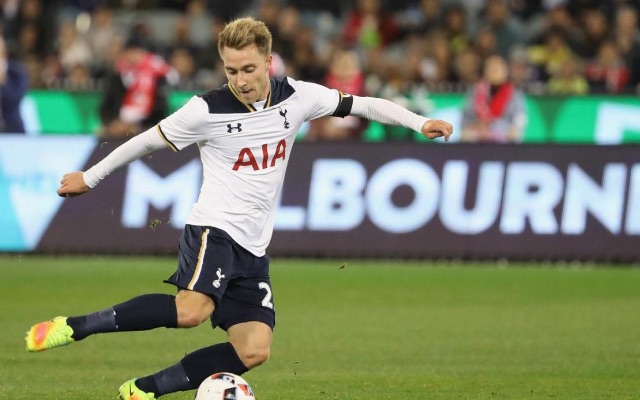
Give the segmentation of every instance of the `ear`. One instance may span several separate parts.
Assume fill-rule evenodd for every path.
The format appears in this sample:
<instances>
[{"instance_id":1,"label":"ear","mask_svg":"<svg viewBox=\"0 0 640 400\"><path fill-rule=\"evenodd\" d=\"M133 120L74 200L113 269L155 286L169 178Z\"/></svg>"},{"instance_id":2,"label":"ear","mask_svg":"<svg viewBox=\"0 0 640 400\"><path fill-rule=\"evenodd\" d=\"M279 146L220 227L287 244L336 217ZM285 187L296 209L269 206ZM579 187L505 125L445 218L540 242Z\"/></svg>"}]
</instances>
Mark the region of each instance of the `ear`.
<instances>
[{"instance_id":1,"label":"ear","mask_svg":"<svg viewBox=\"0 0 640 400\"><path fill-rule=\"evenodd\" d=\"M272 54L270 54L266 57L266 61L267 69L270 69L273 57Z\"/></svg>"}]
</instances>

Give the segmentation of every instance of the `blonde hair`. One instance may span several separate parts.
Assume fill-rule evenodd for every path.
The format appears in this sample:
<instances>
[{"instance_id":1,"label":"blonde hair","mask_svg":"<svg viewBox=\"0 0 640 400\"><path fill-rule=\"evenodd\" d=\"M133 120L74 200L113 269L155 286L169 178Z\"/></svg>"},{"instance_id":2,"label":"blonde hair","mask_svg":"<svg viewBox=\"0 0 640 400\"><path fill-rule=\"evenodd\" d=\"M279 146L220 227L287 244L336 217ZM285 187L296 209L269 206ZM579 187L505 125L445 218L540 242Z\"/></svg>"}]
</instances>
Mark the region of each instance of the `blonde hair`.
<instances>
[{"instance_id":1,"label":"blonde hair","mask_svg":"<svg viewBox=\"0 0 640 400\"><path fill-rule=\"evenodd\" d=\"M218 50L221 55L225 47L236 49L241 49L254 43L260 52L266 56L271 55L272 40L272 36L267 26L262 22L250 17L245 17L234 20L226 25L219 35L218 44Z\"/></svg>"}]
</instances>

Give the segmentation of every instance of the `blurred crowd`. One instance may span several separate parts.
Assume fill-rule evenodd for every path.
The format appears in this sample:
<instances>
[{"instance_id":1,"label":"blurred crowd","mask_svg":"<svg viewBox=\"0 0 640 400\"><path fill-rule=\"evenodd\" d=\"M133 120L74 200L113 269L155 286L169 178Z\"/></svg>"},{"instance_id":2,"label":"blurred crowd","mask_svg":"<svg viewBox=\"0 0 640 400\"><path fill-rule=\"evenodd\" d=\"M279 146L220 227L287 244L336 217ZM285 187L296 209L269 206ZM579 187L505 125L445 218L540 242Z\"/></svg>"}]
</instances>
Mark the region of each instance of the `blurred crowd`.
<instances>
[{"instance_id":1,"label":"blurred crowd","mask_svg":"<svg viewBox=\"0 0 640 400\"><path fill-rule=\"evenodd\" d=\"M470 93L478 107L484 89L477 84L487 78L485 69L488 59L497 57L506 68L510 89L499 92L495 83L489 84L484 95L488 100L501 93L484 113L504 112L506 101L523 93L556 95L609 94L637 94L640 81L640 32L638 26L639 1L616 0L243 0L0 0L3 34L9 59L23 63L30 89L102 90L120 98L133 95L114 91L110 83L115 73L121 77L123 87L128 89L127 76L134 82L136 65L155 78L150 82L135 82L137 93L149 98L142 104L127 104L135 120L161 114L167 110L155 110L151 96L164 89L204 91L226 83L216 47L216 36L226 21L237 16L252 15L265 21L274 35L272 75L292 77L321 83L354 94L377 96L394 100L418 112L428 113L429 102L424 101L425 93L446 92ZM345 129L358 131L363 121L347 119L321 125L322 134L329 135L334 128L339 136ZM309 138L319 130L312 127ZM105 116L111 110L100 110Z\"/></svg>"}]
</instances>

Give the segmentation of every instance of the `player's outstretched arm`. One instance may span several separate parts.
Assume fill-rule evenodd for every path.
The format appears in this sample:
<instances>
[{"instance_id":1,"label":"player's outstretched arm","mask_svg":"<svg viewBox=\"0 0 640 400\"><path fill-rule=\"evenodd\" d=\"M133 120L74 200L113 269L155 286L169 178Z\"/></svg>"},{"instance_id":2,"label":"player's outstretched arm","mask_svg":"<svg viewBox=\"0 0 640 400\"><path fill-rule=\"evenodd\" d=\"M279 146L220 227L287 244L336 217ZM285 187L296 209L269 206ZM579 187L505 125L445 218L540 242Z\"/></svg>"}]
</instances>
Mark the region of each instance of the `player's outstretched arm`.
<instances>
[{"instance_id":1,"label":"player's outstretched arm","mask_svg":"<svg viewBox=\"0 0 640 400\"><path fill-rule=\"evenodd\" d=\"M64 174L60 182L61 186L57 190L58 195L62 197L75 197L83 194L87 192L112 172L134 160L139 158L156 150L167 147L167 144L161 136L156 126L134 137L121 145L112 152L105 158L85 172L77 171Z\"/></svg>"},{"instance_id":2,"label":"player's outstretched arm","mask_svg":"<svg viewBox=\"0 0 640 400\"><path fill-rule=\"evenodd\" d=\"M453 132L453 128L451 124L443 120L434 120L416 114L397 104L385 99L370 97L353 96L353 103L351 111L351 115L359 116L374 121L386 124L400 125L422 133L426 137L430 139L435 139L443 136L446 142Z\"/></svg>"}]
</instances>

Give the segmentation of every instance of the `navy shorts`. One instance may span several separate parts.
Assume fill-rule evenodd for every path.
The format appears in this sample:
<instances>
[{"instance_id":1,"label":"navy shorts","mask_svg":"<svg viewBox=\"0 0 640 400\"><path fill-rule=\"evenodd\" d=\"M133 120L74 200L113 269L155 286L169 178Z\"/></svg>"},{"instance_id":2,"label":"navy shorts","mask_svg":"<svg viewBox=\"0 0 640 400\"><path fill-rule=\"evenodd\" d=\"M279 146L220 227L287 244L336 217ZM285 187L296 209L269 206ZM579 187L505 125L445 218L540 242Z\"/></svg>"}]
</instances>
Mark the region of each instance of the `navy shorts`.
<instances>
[{"instance_id":1,"label":"navy shorts","mask_svg":"<svg viewBox=\"0 0 640 400\"><path fill-rule=\"evenodd\" d=\"M225 231L211 227L186 225L179 242L179 257L177 271L166 281L182 289L192 290L209 295L214 301L216 306L211 319L214 328L218 326L225 330L238 323L253 321L263 322L273 329L275 325L274 302L269 274L269 256L257 257L236 243Z\"/></svg>"}]
</instances>

